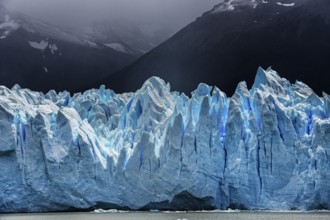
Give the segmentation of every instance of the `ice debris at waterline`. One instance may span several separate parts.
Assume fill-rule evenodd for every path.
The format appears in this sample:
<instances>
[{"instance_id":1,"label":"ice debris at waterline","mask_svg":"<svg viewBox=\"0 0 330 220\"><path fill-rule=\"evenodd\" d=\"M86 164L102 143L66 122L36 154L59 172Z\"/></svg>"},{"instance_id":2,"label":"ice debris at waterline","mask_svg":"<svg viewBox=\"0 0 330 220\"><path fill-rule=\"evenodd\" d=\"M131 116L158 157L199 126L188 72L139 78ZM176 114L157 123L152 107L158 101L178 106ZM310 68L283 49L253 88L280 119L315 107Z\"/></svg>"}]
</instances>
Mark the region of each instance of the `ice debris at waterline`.
<instances>
[{"instance_id":1,"label":"ice debris at waterline","mask_svg":"<svg viewBox=\"0 0 330 220\"><path fill-rule=\"evenodd\" d=\"M238 208L275 210L329 208L330 204L330 96L325 93L321 98L300 81L292 85L272 70L264 70L259 68L253 87L249 90L244 82L239 84L234 95L230 99L218 89L201 83L190 98L177 92L170 92L170 85L156 77L151 78L135 93L117 94L103 87L72 96L66 92L56 94L53 90L45 95L15 86L12 90L0 86L0 212L54 211L99 208L110 209L161 209L171 210L188 209L193 210Z\"/></svg>"}]
</instances>

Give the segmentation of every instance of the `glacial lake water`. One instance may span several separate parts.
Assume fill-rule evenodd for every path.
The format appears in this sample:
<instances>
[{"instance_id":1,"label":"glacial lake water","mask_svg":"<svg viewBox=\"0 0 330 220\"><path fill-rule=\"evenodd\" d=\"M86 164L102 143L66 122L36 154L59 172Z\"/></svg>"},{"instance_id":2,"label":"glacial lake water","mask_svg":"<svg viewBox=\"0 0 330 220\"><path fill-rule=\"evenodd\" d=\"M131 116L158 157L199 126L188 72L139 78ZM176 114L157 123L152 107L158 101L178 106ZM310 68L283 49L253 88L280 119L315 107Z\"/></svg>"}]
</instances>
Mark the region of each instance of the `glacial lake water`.
<instances>
[{"instance_id":1,"label":"glacial lake water","mask_svg":"<svg viewBox=\"0 0 330 220\"><path fill-rule=\"evenodd\" d=\"M260 212L247 212L242 212L139 212L117 213L65 213L19 214L0 214L0 220L203 220L251 220L286 220L284 219L293 220L330 220L330 212Z\"/></svg>"}]
</instances>

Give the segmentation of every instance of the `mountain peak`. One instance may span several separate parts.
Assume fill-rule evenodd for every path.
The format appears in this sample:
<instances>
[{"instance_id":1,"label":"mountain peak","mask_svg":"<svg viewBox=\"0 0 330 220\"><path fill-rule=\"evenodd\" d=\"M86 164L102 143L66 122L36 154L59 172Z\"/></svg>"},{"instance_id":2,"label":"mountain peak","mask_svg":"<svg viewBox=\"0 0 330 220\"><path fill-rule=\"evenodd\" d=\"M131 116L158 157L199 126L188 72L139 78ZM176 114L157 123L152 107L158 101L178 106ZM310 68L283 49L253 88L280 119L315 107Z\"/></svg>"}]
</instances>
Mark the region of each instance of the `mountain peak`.
<instances>
[{"instance_id":1,"label":"mountain peak","mask_svg":"<svg viewBox=\"0 0 330 220\"><path fill-rule=\"evenodd\" d=\"M230 0L219 4L165 42L148 53L126 68L103 80L110 81L114 79L119 81L117 87L112 89L118 92L124 92L138 89L137 85L141 84L154 73L170 82L172 89L190 94L201 81L210 85L215 83L217 87L229 94L234 94L237 84L244 79L251 88L256 75L244 73L254 73L256 68L260 65L264 67L271 66L282 73L284 77L291 81L300 79L315 89L318 94L328 89L326 81L324 74L327 70L328 64L326 57L330 57L330 46L329 41L330 35L329 26L319 14L316 9L322 9L322 0Z\"/></svg>"},{"instance_id":2,"label":"mountain peak","mask_svg":"<svg viewBox=\"0 0 330 220\"><path fill-rule=\"evenodd\" d=\"M211 13L215 13L227 11L232 11L238 8L246 6L251 7L256 7L257 5L257 4L256 0L226 0L215 6L211 12Z\"/></svg>"}]
</instances>

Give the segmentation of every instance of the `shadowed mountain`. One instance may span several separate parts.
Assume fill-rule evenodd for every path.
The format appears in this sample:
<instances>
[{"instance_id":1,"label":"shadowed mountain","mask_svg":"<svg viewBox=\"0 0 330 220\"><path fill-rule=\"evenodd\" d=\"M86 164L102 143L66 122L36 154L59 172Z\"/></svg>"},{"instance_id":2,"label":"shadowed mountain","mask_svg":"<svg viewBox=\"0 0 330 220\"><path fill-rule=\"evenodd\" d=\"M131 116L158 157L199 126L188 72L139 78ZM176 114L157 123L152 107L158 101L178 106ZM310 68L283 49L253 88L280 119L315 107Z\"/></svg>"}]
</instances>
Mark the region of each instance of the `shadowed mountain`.
<instances>
[{"instance_id":1,"label":"shadowed mountain","mask_svg":"<svg viewBox=\"0 0 330 220\"><path fill-rule=\"evenodd\" d=\"M330 18L329 14L330 8L330 1L326 0L254 1L231 0L221 3L176 34L171 38L127 67L118 72L92 84L87 85L84 89L104 84L117 92L135 91L148 78L153 75L160 76L171 83L172 89L189 93L201 82L216 85L222 90L230 94L234 92L238 82L244 80L251 86L254 78L253 72L260 66L266 68L270 66L277 70L292 82L298 79L308 84L318 92L324 91L328 92L329 72L328 63L330 59Z\"/></svg>"},{"instance_id":2,"label":"shadowed mountain","mask_svg":"<svg viewBox=\"0 0 330 220\"><path fill-rule=\"evenodd\" d=\"M130 23L118 22L115 21L111 23L103 22L95 23L88 27L80 28L70 28L58 27L27 15L8 11L0 5L0 84L11 88L14 84L19 84L23 87L27 87L31 89L46 92L52 89L59 91L65 90L72 91L76 91L82 86L86 84L103 78L110 74L119 70L139 57L169 37L168 30L160 32L158 26L150 27L146 28L149 32L144 31L143 27L136 27Z\"/></svg>"}]
</instances>

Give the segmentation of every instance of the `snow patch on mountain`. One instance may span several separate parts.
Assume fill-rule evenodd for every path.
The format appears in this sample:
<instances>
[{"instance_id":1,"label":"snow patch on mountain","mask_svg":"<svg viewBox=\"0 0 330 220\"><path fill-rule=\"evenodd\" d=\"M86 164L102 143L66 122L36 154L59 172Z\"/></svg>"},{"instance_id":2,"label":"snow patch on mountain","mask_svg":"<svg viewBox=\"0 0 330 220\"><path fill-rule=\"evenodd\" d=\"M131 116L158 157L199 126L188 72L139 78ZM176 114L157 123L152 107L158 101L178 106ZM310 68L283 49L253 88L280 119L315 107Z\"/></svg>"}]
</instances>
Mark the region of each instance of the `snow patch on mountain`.
<instances>
[{"instance_id":1,"label":"snow patch on mountain","mask_svg":"<svg viewBox=\"0 0 330 220\"><path fill-rule=\"evenodd\" d=\"M5 23L0 24L0 28L1 30L6 29L10 29L15 30L19 28L19 24L14 21L8 20L10 21L3 22Z\"/></svg>"},{"instance_id":2,"label":"snow patch on mountain","mask_svg":"<svg viewBox=\"0 0 330 220\"><path fill-rule=\"evenodd\" d=\"M32 48L40 50L45 50L48 46L48 44L49 46L48 41L44 40L40 41L39 43L37 42L28 41L29 44Z\"/></svg>"},{"instance_id":3,"label":"snow patch on mountain","mask_svg":"<svg viewBox=\"0 0 330 220\"><path fill-rule=\"evenodd\" d=\"M226 11L233 11L235 8L233 2L236 0L228 0L230 1L225 1L217 6L215 8L213 11L213 13L216 13Z\"/></svg>"},{"instance_id":4,"label":"snow patch on mountain","mask_svg":"<svg viewBox=\"0 0 330 220\"><path fill-rule=\"evenodd\" d=\"M242 7L246 7L247 6L255 9L258 5L267 4L271 4L275 6L294 7L294 6L303 4L306 0L297 1L293 0L291 2L289 1L284 1L284 2L273 0L225 0L214 7L214 9L210 12L212 13L216 13L228 11L233 11L238 9Z\"/></svg>"},{"instance_id":5,"label":"snow patch on mountain","mask_svg":"<svg viewBox=\"0 0 330 220\"><path fill-rule=\"evenodd\" d=\"M11 20L11 19L9 15L6 15L4 20L1 24L0 22L0 39L4 39L12 32L16 30L20 27L19 23L15 22L17 21Z\"/></svg>"},{"instance_id":6,"label":"snow patch on mountain","mask_svg":"<svg viewBox=\"0 0 330 220\"><path fill-rule=\"evenodd\" d=\"M277 5L288 7L291 7L295 6L295 3L285 3L277 2Z\"/></svg>"},{"instance_id":7,"label":"snow patch on mountain","mask_svg":"<svg viewBox=\"0 0 330 220\"><path fill-rule=\"evenodd\" d=\"M258 5L258 2L255 0L249 0L245 1L239 0L226 0L222 2L214 7L214 9L210 12L213 13L218 13L228 11L233 11L238 8L244 6L248 6L254 8Z\"/></svg>"},{"instance_id":8,"label":"snow patch on mountain","mask_svg":"<svg viewBox=\"0 0 330 220\"><path fill-rule=\"evenodd\" d=\"M48 46L52 54L55 54L56 51L58 51L58 48L56 44L49 44L49 46Z\"/></svg>"},{"instance_id":9,"label":"snow patch on mountain","mask_svg":"<svg viewBox=\"0 0 330 220\"><path fill-rule=\"evenodd\" d=\"M57 53L59 49L55 43L53 44L51 43L47 40L41 40L40 42L28 41L29 45L33 48L45 52L46 50L50 52L51 54L56 55L56 53Z\"/></svg>"},{"instance_id":10,"label":"snow patch on mountain","mask_svg":"<svg viewBox=\"0 0 330 220\"><path fill-rule=\"evenodd\" d=\"M112 49L122 53L130 53L130 51L125 47L119 43L106 43L108 44L103 44L106 46L111 48Z\"/></svg>"}]
</instances>

